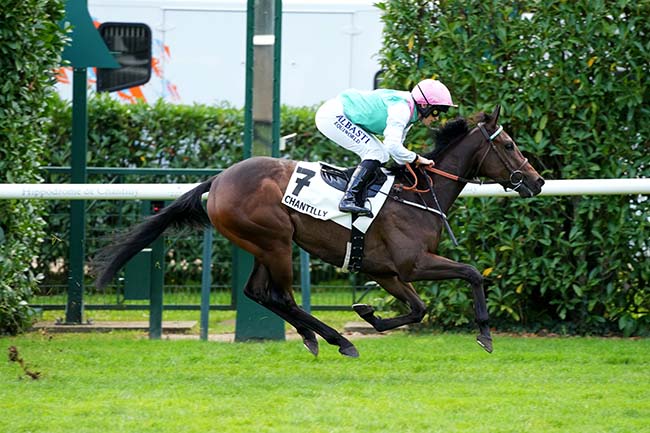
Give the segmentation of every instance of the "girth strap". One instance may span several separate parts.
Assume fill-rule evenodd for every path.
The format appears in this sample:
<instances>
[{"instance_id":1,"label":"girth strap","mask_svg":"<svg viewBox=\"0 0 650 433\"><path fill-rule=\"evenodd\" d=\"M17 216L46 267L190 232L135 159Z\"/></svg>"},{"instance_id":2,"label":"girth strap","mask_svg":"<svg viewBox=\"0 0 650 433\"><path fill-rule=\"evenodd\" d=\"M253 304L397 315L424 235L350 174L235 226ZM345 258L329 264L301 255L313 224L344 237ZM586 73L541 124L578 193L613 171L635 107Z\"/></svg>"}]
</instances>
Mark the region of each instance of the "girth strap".
<instances>
[{"instance_id":1,"label":"girth strap","mask_svg":"<svg viewBox=\"0 0 650 433\"><path fill-rule=\"evenodd\" d=\"M354 223L359 216L356 214L352 214L351 234L350 241L348 242L345 260L344 259L343 269L352 272L359 272L361 268L361 264L364 253L364 246L365 234L355 227Z\"/></svg>"}]
</instances>

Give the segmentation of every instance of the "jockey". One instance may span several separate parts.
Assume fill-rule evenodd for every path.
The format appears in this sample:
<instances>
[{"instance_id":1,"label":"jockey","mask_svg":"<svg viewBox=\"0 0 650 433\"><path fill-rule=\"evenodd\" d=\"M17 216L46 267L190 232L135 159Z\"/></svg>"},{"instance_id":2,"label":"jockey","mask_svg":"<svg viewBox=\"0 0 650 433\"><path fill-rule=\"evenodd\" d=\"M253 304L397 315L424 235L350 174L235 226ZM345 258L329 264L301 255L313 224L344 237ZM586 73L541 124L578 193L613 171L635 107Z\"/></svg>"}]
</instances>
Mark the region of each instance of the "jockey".
<instances>
[{"instance_id":1,"label":"jockey","mask_svg":"<svg viewBox=\"0 0 650 433\"><path fill-rule=\"evenodd\" d=\"M456 107L446 86L438 80L426 79L417 84L411 92L386 89L379 89L371 91L346 90L334 98L327 101L318 109L315 118L317 128L327 137L342 147L356 153L362 160L352 175L344 195L339 204L339 211L356 213L362 216L372 216L371 210L365 207L366 190L380 165L392 158L397 164L415 163L419 165L433 165L433 161L416 154L403 146L406 135L412 124L419 120L428 127L437 120L441 112L447 112L450 107ZM378 139L375 134L384 136L383 142Z\"/></svg>"}]
</instances>

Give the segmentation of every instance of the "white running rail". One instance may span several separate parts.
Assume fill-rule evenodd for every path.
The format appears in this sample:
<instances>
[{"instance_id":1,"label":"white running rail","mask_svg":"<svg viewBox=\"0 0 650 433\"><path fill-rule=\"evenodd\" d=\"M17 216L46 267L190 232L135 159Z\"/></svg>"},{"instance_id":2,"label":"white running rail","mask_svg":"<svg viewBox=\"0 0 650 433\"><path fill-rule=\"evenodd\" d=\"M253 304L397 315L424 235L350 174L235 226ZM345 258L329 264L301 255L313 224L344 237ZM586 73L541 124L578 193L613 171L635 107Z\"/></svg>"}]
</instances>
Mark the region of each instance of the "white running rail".
<instances>
[{"instance_id":1,"label":"white running rail","mask_svg":"<svg viewBox=\"0 0 650 433\"><path fill-rule=\"evenodd\" d=\"M197 183L183 183L181 184L0 184L0 199L89 200L173 200L199 184ZM601 195L650 195L650 179L589 179L567 180L548 180L543 187L540 196ZM461 193L460 197L519 196L515 191L505 191L501 186L493 184L487 185L480 185L468 184Z\"/></svg>"}]
</instances>

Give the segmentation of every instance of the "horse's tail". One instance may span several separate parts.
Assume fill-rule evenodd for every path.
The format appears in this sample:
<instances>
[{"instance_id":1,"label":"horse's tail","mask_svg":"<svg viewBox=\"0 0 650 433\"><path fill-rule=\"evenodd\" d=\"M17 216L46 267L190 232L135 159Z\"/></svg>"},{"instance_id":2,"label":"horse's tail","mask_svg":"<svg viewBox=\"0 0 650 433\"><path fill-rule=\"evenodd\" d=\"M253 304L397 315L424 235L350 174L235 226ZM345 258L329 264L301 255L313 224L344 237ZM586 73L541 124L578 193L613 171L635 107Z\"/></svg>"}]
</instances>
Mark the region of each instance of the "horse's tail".
<instances>
[{"instance_id":1,"label":"horse's tail","mask_svg":"<svg viewBox=\"0 0 650 433\"><path fill-rule=\"evenodd\" d=\"M140 251L156 239L170 226L178 228L188 225L197 228L203 228L211 225L207 214L202 205L202 194L209 191L215 176L191 190L185 193L169 205L163 208L156 214L146 218L144 221L127 232L119 236L113 244L101 250L93 260L93 269L97 276L96 285L99 289L105 287L112 279L121 267Z\"/></svg>"}]
</instances>

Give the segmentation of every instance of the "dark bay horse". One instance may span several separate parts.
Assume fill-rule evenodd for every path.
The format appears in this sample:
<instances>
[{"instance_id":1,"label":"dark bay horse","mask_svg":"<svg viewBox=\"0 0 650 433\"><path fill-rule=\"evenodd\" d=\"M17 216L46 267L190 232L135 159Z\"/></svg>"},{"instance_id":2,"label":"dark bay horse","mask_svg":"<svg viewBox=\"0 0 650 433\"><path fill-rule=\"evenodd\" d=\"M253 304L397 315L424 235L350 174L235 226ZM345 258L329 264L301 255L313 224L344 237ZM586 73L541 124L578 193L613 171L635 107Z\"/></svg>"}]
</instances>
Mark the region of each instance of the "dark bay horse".
<instances>
[{"instance_id":1,"label":"dark bay horse","mask_svg":"<svg viewBox=\"0 0 650 433\"><path fill-rule=\"evenodd\" d=\"M281 201L295 166L295 161L256 156L240 162L189 191L161 211L132 229L113 245L101 251L96 260L97 286L104 287L128 260L164 232L167 227L193 225L199 227L213 226L228 239L254 256L254 267L244 290L247 296L277 314L296 328L306 346L315 356L318 352L317 333L344 355L355 357L359 355L353 344L339 333L299 307L293 298L292 247L293 241L312 255L338 266L343 264L350 231L334 222L316 219L288 208ZM361 270L395 297L410 306L410 313L392 318L379 318L370 305L354 305L355 311L380 332L423 320L426 308L410 282L458 279L466 280L472 288L476 319L480 332L476 341L489 353L492 347L482 275L475 267L435 255L443 226L442 218L430 210L436 208L433 195L403 189L394 193L401 200L426 204L417 208L395 199L388 199L367 232ZM442 131L437 149L425 156L435 161L435 172L430 173L440 210L445 214L472 176L484 176L518 192L524 198L539 194L544 181L519 150L512 138L498 124L500 106L491 115L479 113L472 124L463 119L450 122ZM409 184L409 175L404 169L396 171L396 183ZM206 211L202 204L202 194L209 191Z\"/></svg>"}]
</instances>

